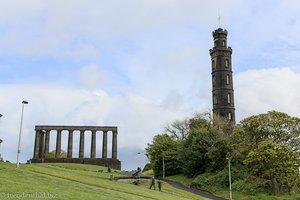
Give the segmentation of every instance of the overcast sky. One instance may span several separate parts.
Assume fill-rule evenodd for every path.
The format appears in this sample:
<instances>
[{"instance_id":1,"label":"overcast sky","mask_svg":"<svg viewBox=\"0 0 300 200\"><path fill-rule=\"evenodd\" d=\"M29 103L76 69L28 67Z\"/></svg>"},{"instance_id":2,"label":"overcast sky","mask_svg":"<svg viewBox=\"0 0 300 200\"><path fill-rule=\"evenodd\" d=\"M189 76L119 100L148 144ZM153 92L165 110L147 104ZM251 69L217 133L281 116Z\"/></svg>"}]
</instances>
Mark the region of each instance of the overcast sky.
<instances>
[{"instance_id":1,"label":"overcast sky","mask_svg":"<svg viewBox=\"0 0 300 200\"><path fill-rule=\"evenodd\" d=\"M209 0L116 0L112 1L96 0L62 0L58 1L28 0L11 1L0 0L0 113L4 115L0 120L0 137L3 141L0 151L5 160L16 162L17 147L22 105L22 100L28 100L29 104L25 105L21 152L22 163L33 156L35 125L111 125L119 127L118 144L118 155L123 164L122 169L132 169L145 163L144 149L156 134L162 133L162 127L176 119L182 119L197 113L206 112L212 110L211 85L211 68L209 50L213 45L212 31L218 28L218 8L221 16L221 28L228 29L228 44L233 50L232 60L233 64L236 114L237 122L246 117L272 110L281 111L300 118L300 2L296 0ZM78 147L79 133L74 134L74 153L78 156ZM97 155L101 154L101 142L102 133L98 133ZM87 133L85 155L89 155L90 133ZM63 150L67 148L67 132L63 132ZM50 150L54 149L56 136L52 133L50 146Z\"/></svg>"}]
</instances>

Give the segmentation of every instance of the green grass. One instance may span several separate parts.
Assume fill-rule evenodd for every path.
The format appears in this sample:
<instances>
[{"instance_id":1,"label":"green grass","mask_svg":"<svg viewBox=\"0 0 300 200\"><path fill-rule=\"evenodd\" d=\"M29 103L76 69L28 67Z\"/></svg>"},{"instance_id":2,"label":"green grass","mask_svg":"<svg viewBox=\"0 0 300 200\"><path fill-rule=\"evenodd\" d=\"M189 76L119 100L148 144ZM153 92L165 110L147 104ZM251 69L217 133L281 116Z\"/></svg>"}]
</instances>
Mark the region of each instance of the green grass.
<instances>
[{"instance_id":1,"label":"green grass","mask_svg":"<svg viewBox=\"0 0 300 200\"><path fill-rule=\"evenodd\" d=\"M183 175L184 174L180 174L178 175L174 175L166 177L166 179L182 183L184 185L189 186L191 185L193 180L194 180L193 178L189 178Z\"/></svg>"},{"instance_id":2,"label":"green grass","mask_svg":"<svg viewBox=\"0 0 300 200\"><path fill-rule=\"evenodd\" d=\"M234 200L300 200L300 194L293 194L289 195L275 196L262 193L251 195L245 194L238 191L232 191L232 195ZM194 180L193 178L189 178L183 175L184 174L178 174L180 175L175 175L166 177L166 179L171 180L178 182L179 182L185 185L190 186ZM217 196L223 197L224 198L229 199L229 187L228 190L227 190L223 188L219 188L216 186L217 184L213 186L212 185L213 191L207 191L213 193ZM209 188L211 187L207 187L205 189Z\"/></svg>"},{"instance_id":3,"label":"green grass","mask_svg":"<svg viewBox=\"0 0 300 200\"><path fill-rule=\"evenodd\" d=\"M300 198L300 196L298 195L288 195L276 196L265 194L259 193L261 194L252 195L248 195L244 194L234 191L233 191L232 195L234 200L299 200ZM220 191L216 192L217 195L225 198L229 199L229 191Z\"/></svg>"},{"instance_id":4,"label":"green grass","mask_svg":"<svg viewBox=\"0 0 300 200\"><path fill-rule=\"evenodd\" d=\"M162 184L162 190L163 192L171 194L176 196L177 197L183 197L181 198L189 197L189 199L199 199L199 196L195 194L178 189L177 189L173 187L167 183L163 181ZM150 180L145 180L145 182L140 182L142 183L138 186L140 187L149 188L150 184L151 184ZM158 190L158 187L156 183L156 190ZM204 197L203 199L205 199Z\"/></svg>"},{"instance_id":5,"label":"green grass","mask_svg":"<svg viewBox=\"0 0 300 200\"><path fill-rule=\"evenodd\" d=\"M0 162L0 195L17 194L31 194L40 193L51 194L55 196L55 199L72 199L76 200L87 199L126 199L130 200L147 199L160 199L164 200L173 199L205 199L196 195L180 190L174 188L166 184L163 185L164 192L149 190L147 186L136 186L131 184L118 182L109 180L110 176L110 173L106 173L107 168L92 165L70 164L55 163L22 165L17 169L14 164ZM113 172L113 176L120 176L119 172ZM103 170L103 172L96 172L99 170ZM29 198L21 198L24 199L31 199Z\"/></svg>"},{"instance_id":6,"label":"green grass","mask_svg":"<svg viewBox=\"0 0 300 200\"><path fill-rule=\"evenodd\" d=\"M144 172L143 173L143 174L148 175L154 175L154 174L153 170L149 170Z\"/></svg>"}]
</instances>

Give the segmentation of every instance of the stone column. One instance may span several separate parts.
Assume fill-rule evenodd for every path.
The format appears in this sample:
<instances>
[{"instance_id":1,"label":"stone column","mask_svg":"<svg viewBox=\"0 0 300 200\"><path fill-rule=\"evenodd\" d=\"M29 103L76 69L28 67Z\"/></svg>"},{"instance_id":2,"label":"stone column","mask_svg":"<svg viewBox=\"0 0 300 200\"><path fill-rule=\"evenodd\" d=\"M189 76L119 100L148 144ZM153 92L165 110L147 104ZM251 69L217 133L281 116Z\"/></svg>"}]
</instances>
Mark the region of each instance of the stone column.
<instances>
[{"instance_id":1,"label":"stone column","mask_svg":"<svg viewBox=\"0 0 300 200\"><path fill-rule=\"evenodd\" d=\"M84 130L80 130L80 138L79 153L79 158L83 158L84 156L84 133L85 131Z\"/></svg>"},{"instance_id":2,"label":"stone column","mask_svg":"<svg viewBox=\"0 0 300 200\"><path fill-rule=\"evenodd\" d=\"M61 154L61 131L63 130L57 130L57 134L56 147L56 151L55 158L60 158Z\"/></svg>"},{"instance_id":3,"label":"stone column","mask_svg":"<svg viewBox=\"0 0 300 200\"><path fill-rule=\"evenodd\" d=\"M102 158L107 158L107 131L103 131L103 138L102 153Z\"/></svg>"},{"instance_id":4,"label":"stone column","mask_svg":"<svg viewBox=\"0 0 300 200\"><path fill-rule=\"evenodd\" d=\"M91 141L91 152L90 156L91 158L95 158L96 156L96 131L94 130L92 130Z\"/></svg>"},{"instance_id":5,"label":"stone column","mask_svg":"<svg viewBox=\"0 0 300 200\"><path fill-rule=\"evenodd\" d=\"M69 131L68 140L68 145L67 154L67 158L72 158L73 143L73 131L75 130L69 130L68 133Z\"/></svg>"},{"instance_id":6,"label":"stone column","mask_svg":"<svg viewBox=\"0 0 300 200\"><path fill-rule=\"evenodd\" d=\"M39 145L40 143L39 150L39 158L44 158L44 151L45 147L44 149L45 143L45 132L44 131L40 131L40 140Z\"/></svg>"},{"instance_id":7,"label":"stone column","mask_svg":"<svg viewBox=\"0 0 300 200\"><path fill-rule=\"evenodd\" d=\"M40 130L36 130L35 143L34 149L34 153L33 157L34 159L38 159L39 157L39 149L40 143L39 145L40 139L39 140L40 136Z\"/></svg>"},{"instance_id":8,"label":"stone column","mask_svg":"<svg viewBox=\"0 0 300 200\"><path fill-rule=\"evenodd\" d=\"M46 132L45 144L44 157L47 158L49 153L49 149L50 137L50 132L48 129Z\"/></svg>"},{"instance_id":9,"label":"stone column","mask_svg":"<svg viewBox=\"0 0 300 200\"><path fill-rule=\"evenodd\" d=\"M112 144L113 142L112 147L112 157L113 159L117 159L117 131L113 131L113 139Z\"/></svg>"}]
</instances>

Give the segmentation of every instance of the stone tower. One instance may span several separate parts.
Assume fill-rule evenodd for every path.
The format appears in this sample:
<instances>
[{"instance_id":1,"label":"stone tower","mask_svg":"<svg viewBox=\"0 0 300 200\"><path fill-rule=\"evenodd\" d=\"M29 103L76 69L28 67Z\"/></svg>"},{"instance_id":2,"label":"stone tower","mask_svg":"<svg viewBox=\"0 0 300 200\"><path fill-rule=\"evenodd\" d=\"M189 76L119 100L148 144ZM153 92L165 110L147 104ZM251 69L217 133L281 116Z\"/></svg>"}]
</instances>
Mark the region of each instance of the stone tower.
<instances>
[{"instance_id":1,"label":"stone tower","mask_svg":"<svg viewBox=\"0 0 300 200\"><path fill-rule=\"evenodd\" d=\"M235 125L235 116L234 99L234 95L232 73L232 66L231 57L232 51L231 47L227 47L227 30L219 28L213 32L214 43L214 47L210 51L212 71L212 89L213 109L213 113L217 114L230 120Z\"/></svg>"}]
</instances>

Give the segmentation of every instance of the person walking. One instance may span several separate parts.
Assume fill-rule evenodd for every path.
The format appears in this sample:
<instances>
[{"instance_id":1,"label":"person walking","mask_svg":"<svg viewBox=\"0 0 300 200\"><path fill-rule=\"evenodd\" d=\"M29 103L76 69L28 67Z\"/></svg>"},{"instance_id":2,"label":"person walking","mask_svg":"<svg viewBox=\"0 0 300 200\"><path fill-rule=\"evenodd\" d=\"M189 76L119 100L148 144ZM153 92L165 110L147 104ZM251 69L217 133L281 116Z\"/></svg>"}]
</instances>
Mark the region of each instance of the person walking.
<instances>
[{"instance_id":1,"label":"person walking","mask_svg":"<svg viewBox=\"0 0 300 200\"><path fill-rule=\"evenodd\" d=\"M155 180L154 175L151 179L151 184L149 189L153 188L152 187L153 185L154 190L156 190L155 187Z\"/></svg>"},{"instance_id":2,"label":"person walking","mask_svg":"<svg viewBox=\"0 0 300 200\"><path fill-rule=\"evenodd\" d=\"M160 177L157 182L159 191L161 191L162 185L162 181Z\"/></svg>"}]
</instances>

